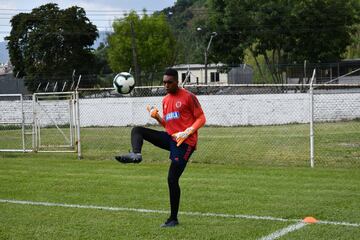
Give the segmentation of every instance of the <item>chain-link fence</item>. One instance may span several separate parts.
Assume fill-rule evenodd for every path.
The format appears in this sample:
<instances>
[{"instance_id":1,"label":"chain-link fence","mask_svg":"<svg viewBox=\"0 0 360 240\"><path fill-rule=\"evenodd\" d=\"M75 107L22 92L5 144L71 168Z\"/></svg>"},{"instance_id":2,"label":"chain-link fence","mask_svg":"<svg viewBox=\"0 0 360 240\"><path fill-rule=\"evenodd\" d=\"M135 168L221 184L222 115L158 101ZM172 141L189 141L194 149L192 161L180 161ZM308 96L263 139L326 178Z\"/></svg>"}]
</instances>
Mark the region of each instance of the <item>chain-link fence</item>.
<instances>
[{"instance_id":1,"label":"chain-link fence","mask_svg":"<svg viewBox=\"0 0 360 240\"><path fill-rule=\"evenodd\" d=\"M32 99L31 101L32 96L17 94L0 94L0 151L20 151L24 152L32 148Z\"/></svg>"},{"instance_id":2,"label":"chain-link fence","mask_svg":"<svg viewBox=\"0 0 360 240\"><path fill-rule=\"evenodd\" d=\"M360 85L314 85L313 95L310 94L309 85L265 85L256 85L186 86L186 88L197 95L207 118L206 126L200 130L197 150L190 161L205 163L271 166L310 166L310 123L313 118L314 148L314 158L315 166L339 167L360 167ZM86 159L112 159L115 155L125 153L131 149L130 134L132 126L147 126L158 130L162 129L146 110L146 105L156 105L161 110L161 102L165 92L162 86L158 87L138 87L128 96L119 95L111 89L98 90L90 89L79 91L79 100L82 156ZM0 101L0 149L22 148L21 131L21 114L18 96L14 97L1 96ZM168 160L168 153L145 142L143 149L144 162L159 162ZM25 125L31 133L32 106L25 101L23 108L27 116ZM31 137L27 136L26 144L30 144Z\"/></svg>"},{"instance_id":3,"label":"chain-link fence","mask_svg":"<svg viewBox=\"0 0 360 240\"><path fill-rule=\"evenodd\" d=\"M360 88L351 88L328 86L321 86L323 87L314 88L314 113L313 115L314 123L315 165L354 165L360 166Z\"/></svg>"},{"instance_id":4,"label":"chain-link fence","mask_svg":"<svg viewBox=\"0 0 360 240\"><path fill-rule=\"evenodd\" d=\"M236 85L228 86L189 86L188 89L197 95L207 118L206 126L200 130L198 148L191 160L195 162L227 164L276 165L310 166L310 144L311 96L309 92L309 85ZM156 105L161 109L161 102L165 93L162 87L144 88L135 88L131 96L126 97L117 95L109 90L104 92L89 90L81 92L80 107L82 132L83 153L84 157L100 159L111 159L114 155L130 151L130 131L132 126L144 125L157 129L161 129L146 111L146 105ZM313 107L315 154L315 166L360 166L360 87L348 86L326 87L315 84ZM145 142L143 152L145 161L162 161L168 157L165 152Z\"/></svg>"},{"instance_id":5,"label":"chain-link fence","mask_svg":"<svg viewBox=\"0 0 360 240\"><path fill-rule=\"evenodd\" d=\"M75 92L62 92L60 93L36 93L32 95L10 94L0 94L0 152L76 152L76 137L78 136L77 129L78 123L76 122L77 108L75 96Z\"/></svg>"}]
</instances>

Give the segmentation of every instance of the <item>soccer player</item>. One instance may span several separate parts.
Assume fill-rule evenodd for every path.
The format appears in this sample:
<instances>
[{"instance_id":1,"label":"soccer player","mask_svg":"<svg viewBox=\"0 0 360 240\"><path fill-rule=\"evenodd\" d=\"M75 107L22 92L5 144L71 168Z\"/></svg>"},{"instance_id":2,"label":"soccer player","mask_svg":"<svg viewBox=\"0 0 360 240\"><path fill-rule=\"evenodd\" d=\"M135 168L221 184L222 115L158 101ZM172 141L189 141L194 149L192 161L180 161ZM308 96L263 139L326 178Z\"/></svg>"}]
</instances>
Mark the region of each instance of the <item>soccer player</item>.
<instances>
[{"instance_id":1,"label":"soccer player","mask_svg":"<svg viewBox=\"0 0 360 240\"><path fill-rule=\"evenodd\" d=\"M206 119L197 97L190 92L178 86L178 72L174 69L167 69L163 77L163 83L167 94L162 100L163 117L160 116L157 108L148 106L147 108L152 118L156 119L160 125L164 127L166 131L158 131L143 127L133 127L131 134L131 139L132 151L128 154L120 156L115 156L116 160L122 163L138 163L142 161L141 151L144 139L156 146L169 151L171 162L168 173L168 182L170 201L171 212L170 216L161 227L174 227L179 224L177 216L180 202L180 192L179 179L185 168L190 157L196 148L198 137L198 129L202 127L205 123Z\"/></svg>"}]
</instances>

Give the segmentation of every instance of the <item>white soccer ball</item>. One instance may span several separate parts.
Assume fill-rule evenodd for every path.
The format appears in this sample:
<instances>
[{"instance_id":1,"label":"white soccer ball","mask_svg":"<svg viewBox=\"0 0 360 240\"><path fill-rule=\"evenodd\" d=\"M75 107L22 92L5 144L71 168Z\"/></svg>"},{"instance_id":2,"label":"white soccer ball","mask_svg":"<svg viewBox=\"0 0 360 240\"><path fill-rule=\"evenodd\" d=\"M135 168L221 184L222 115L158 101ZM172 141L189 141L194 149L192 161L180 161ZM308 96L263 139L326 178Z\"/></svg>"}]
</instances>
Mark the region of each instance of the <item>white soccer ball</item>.
<instances>
[{"instance_id":1,"label":"white soccer ball","mask_svg":"<svg viewBox=\"0 0 360 240\"><path fill-rule=\"evenodd\" d=\"M130 73L126 72L120 72L122 73L117 74L114 79L113 81L113 85L116 91L121 94L129 94L135 86L135 82L134 78Z\"/></svg>"}]
</instances>

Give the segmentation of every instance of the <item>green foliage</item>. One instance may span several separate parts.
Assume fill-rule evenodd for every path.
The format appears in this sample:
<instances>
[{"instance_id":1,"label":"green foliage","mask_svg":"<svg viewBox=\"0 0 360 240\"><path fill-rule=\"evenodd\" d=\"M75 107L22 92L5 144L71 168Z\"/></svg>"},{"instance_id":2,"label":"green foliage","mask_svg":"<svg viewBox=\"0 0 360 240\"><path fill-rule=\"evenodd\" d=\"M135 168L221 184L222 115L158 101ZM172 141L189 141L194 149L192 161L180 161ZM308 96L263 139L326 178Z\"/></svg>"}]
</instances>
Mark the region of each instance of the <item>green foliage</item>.
<instances>
[{"instance_id":1,"label":"green foliage","mask_svg":"<svg viewBox=\"0 0 360 240\"><path fill-rule=\"evenodd\" d=\"M289 52L293 61L302 62L305 60L312 62L335 62L341 59L341 55L346 51L346 47L351 44L351 31L353 26L357 21L356 16L359 10L359 6L359 2L356 0L341 1L335 0L305 0L301 1L295 1L292 9L292 13L295 17L294 22L291 26L293 27L292 35L293 41L292 47Z\"/></svg>"},{"instance_id":2,"label":"green foliage","mask_svg":"<svg viewBox=\"0 0 360 240\"><path fill-rule=\"evenodd\" d=\"M60 84L70 79L74 68L80 74L84 74L93 73L96 64L94 56L91 51L90 47L98 35L96 27L89 21L83 8L74 6L61 11L57 5L50 3L33 9L30 13L20 13L16 15L11 19L12 29L9 37L7 37L9 49L10 59L14 67L14 73L21 77L25 77L25 83L30 91L35 91L39 83L56 82Z\"/></svg>"},{"instance_id":3,"label":"green foliage","mask_svg":"<svg viewBox=\"0 0 360 240\"><path fill-rule=\"evenodd\" d=\"M108 48L104 43L100 43L99 47L94 51L95 56L97 65L99 71L97 75L98 81L98 86L101 87L107 87L112 86L112 84L114 76L113 72L111 69L107 60L107 56Z\"/></svg>"},{"instance_id":4,"label":"green foliage","mask_svg":"<svg viewBox=\"0 0 360 240\"><path fill-rule=\"evenodd\" d=\"M359 2L355 0L342 1L332 0L304 0L300 1L290 0L255 1L241 0L210 0L210 10L211 16L210 27L220 33L214 42L214 50L225 62L230 64L243 62L244 50L248 49L255 61L259 71L263 75L257 57L263 56L267 67L272 77L272 83L282 83L281 74L282 70L279 66L285 63L303 62L306 60L312 63L338 61L352 42L351 35L354 25L359 22Z\"/></svg>"},{"instance_id":5,"label":"green foliage","mask_svg":"<svg viewBox=\"0 0 360 240\"><path fill-rule=\"evenodd\" d=\"M144 85L152 84L152 73L157 72L163 72L164 68L173 64L175 53L175 39L163 14L150 16L145 14L141 19L135 12L131 12L126 18L116 20L113 25L114 30L114 34L110 35L108 39L109 46L108 53L108 59L110 67L114 72L127 71L130 69L135 70L135 66L133 60L133 50L136 50L137 62L141 70L140 75L145 77ZM141 86L141 81L136 83ZM134 27L132 32L131 25ZM132 41L136 44L134 46Z\"/></svg>"},{"instance_id":6,"label":"green foliage","mask_svg":"<svg viewBox=\"0 0 360 240\"><path fill-rule=\"evenodd\" d=\"M345 58L349 59L353 59L360 58L360 23L355 26L354 27L352 34L352 43L351 45L347 47L347 51L345 55Z\"/></svg>"},{"instance_id":7,"label":"green foliage","mask_svg":"<svg viewBox=\"0 0 360 240\"><path fill-rule=\"evenodd\" d=\"M175 36L177 41L176 56L176 63L181 64L200 63L204 62L204 52L210 33L208 27L207 28L208 17L206 0L186 0L182 1L177 1L173 6L160 11L168 16L168 21ZM203 29L200 31L196 30L199 28Z\"/></svg>"},{"instance_id":8,"label":"green foliage","mask_svg":"<svg viewBox=\"0 0 360 240\"><path fill-rule=\"evenodd\" d=\"M251 17L251 14L245 14L245 12L249 10L246 5L246 1L241 0L237 1L211 0L210 3L210 22L209 27L218 33L218 35L214 40L212 48L220 61L229 64L235 64L243 62L244 55L244 51L253 41L253 36L251 33L253 25Z\"/></svg>"}]
</instances>

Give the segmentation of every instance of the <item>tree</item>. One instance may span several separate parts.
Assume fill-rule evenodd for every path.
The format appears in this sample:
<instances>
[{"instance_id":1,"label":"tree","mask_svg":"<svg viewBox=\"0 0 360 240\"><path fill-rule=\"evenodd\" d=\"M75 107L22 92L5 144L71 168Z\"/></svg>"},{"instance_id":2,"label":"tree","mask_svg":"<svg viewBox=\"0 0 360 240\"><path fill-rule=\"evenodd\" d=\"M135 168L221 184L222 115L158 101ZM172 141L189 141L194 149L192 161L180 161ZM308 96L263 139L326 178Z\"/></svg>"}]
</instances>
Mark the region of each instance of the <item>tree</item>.
<instances>
[{"instance_id":1,"label":"tree","mask_svg":"<svg viewBox=\"0 0 360 240\"><path fill-rule=\"evenodd\" d=\"M258 58L259 54L263 56L271 74L273 82L279 82L279 76L271 66L280 62L283 58L283 49L287 48L288 42L288 23L290 18L287 4L284 4L285 0L270 1L262 0L257 1L239 0L232 0L228 1L222 0L212 0L210 6L211 15L212 17L210 22L211 28L215 29L219 34L214 44L214 50L216 55L220 56L225 63L230 64L238 64L244 61L245 54L245 50L249 50L254 59L260 73L264 77Z\"/></svg>"},{"instance_id":2,"label":"tree","mask_svg":"<svg viewBox=\"0 0 360 240\"><path fill-rule=\"evenodd\" d=\"M130 68L135 71L135 74L137 85L147 85L152 84L154 77L154 73L163 72L165 67L170 66L174 63L176 42L168 24L163 14L151 16L147 16L146 11L141 19L135 12L131 12L128 16L123 19L116 20L113 24L114 32L108 39L109 46L108 53L108 58L109 64L113 71L118 72L125 71L129 71ZM141 77L143 77L144 82L143 83Z\"/></svg>"},{"instance_id":3,"label":"tree","mask_svg":"<svg viewBox=\"0 0 360 240\"><path fill-rule=\"evenodd\" d=\"M349 46L348 47L345 57L346 58L351 59L360 58L360 23L354 27L354 30L352 34L352 44Z\"/></svg>"},{"instance_id":4,"label":"tree","mask_svg":"<svg viewBox=\"0 0 360 240\"><path fill-rule=\"evenodd\" d=\"M111 74L112 72L107 60L107 55L108 47L105 43L101 42L97 49L94 52L94 53L96 57L97 64L99 68L99 74Z\"/></svg>"},{"instance_id":5,"label":"tree","mask_svg":"<svg viewBox=\"0 0 360 240\"><path fill-rule=\"evenodd\" d=\"M248 10L246 6L246 0L233 1L219 0L211 0L209 10L210 21L208 27L209 28L208 33L214 31L218 33L217 37L213 40L213 51L217 57L222 62L229 64L234 64L242 62L244 55L244 50L251 45L253 36L249 34L247 26L253 26L252 22L251 15L246 13Z\"/></svg>"},{"instance_id":6,"label":"tree","mask_svg":"<svg viewBox=\"0 0 360 240\"><path fill-rule=\"evenodd\" d=\"M294 16L296 16L293 29L292 36L295 42L294 46L289 52L291 55L292 60L300 62L307 60L314 63L319 62L335 62L340 60L342 55L346 51L346 47L352 43L351 35L354 24L358 21L357 16L359 9L359 0L353 0L341 1L335 0L304 0L300 1L294 1L294 6L292 10Z\"/></svg>"},{"instance_id":7,"label":"tree","mask_svg":"<svg viewBox=\"0 0 360 240\"><path fill-rule=\"evenodd\" d=\"M98 84L96 84L100 87L107 87L112 85L114 77L113 72L111 69L107 60L107 54L108 48L107 43L105 43L101 42L99 46L94 52L96 60L98 72L97 76L98 80Z\"/></svg>"},{"instance_id":8,"label":"tree","mask_svg":"<svg viewBox=\"0 0 360 240\"><path fill-rule=\"evenodd\" d=\"M170 26L177 40L176 57L176 63L182 64L199 63L204 62L204 53L209 36L207 36L206 25L208 18L206 0L182 0L177 2L173 6L160 11L166 15ZM198 29L202 29L202 31L198 31Z\"/></svg>"},{"instance_id":9,"label":"tree","mask_svg":"<svg viewBox=\"0 0 360 240\"><path fill-rule=\"evenodd\" d=\"M70 80L74 69L79 74L88 74L94 72L95 59L90 47L94 42L98 35L96 26L92 24L86 16L84 9L74 6L64 10L60 10L56 4L50 3L34 9L29 13L21 13L16 15L11 19L12 29L10 35L5 39L9 41L8 45L10 58L14 68L14 73L20 77L25 77L25 83L30 91L35 91L40 83L44 85L48 82L56 83L60 86L65 80Z\"/></svg>"},{"instance_id":10,"label":"tree","mask_svg":"<svg viewBox=\"0 0 360 240\"><path fill-rule=\"evenodd\" d=\"M283 64L308 61L314 63L334 61L338 61L351 41L351 34L353 26L358 20L359 2L355 0L340 1L336 0L263 0L256 1L242 0L210 0L210 11L213 12L211 26L215 31L220 30L224 34L219 34L216 42L214 42L216 54L222 56L231 55L225 59L227 63L234 63L237 57L241 63L244 49L248 49L256 60L258 56L263 56L274 83L282 83L281 74ZM256 62L260 70L258 61Z\"/></svg>"}]
</instances>

